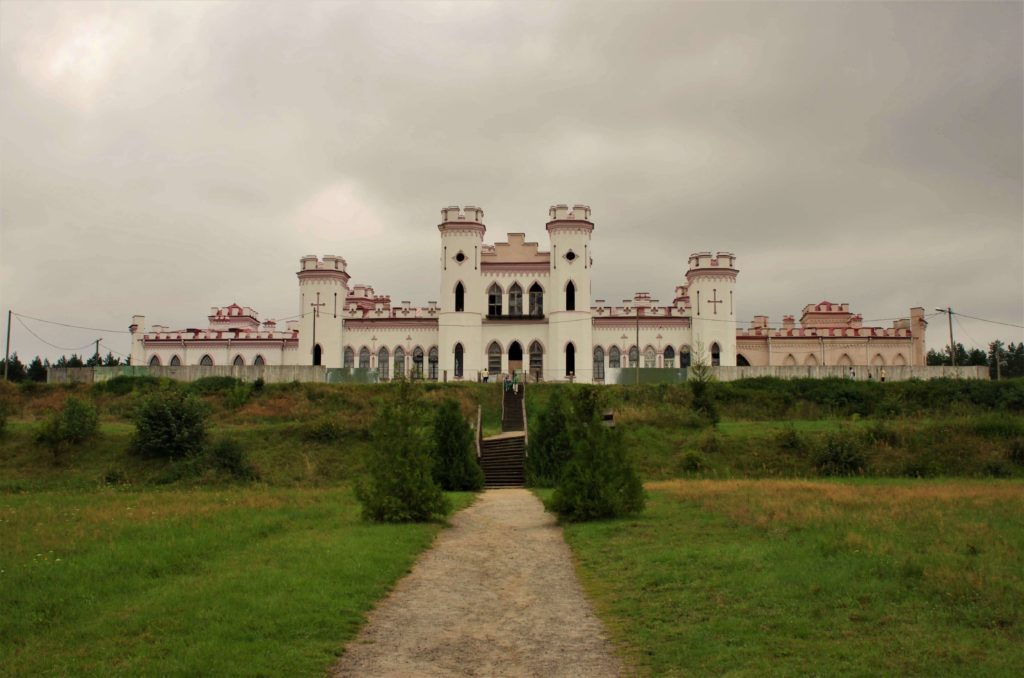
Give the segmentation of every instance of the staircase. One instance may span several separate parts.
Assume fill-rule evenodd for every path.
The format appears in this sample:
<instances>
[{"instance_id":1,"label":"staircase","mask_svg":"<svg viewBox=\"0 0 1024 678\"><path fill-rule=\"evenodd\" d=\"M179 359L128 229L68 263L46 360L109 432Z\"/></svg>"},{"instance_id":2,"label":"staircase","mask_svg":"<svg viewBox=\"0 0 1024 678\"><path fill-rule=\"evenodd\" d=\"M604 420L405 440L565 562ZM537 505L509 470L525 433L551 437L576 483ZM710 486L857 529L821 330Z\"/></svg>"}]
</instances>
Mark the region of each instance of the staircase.
<instances>
[{"instance_id":1,"label":"staircase","mask_svg":"<svg viewBox=\"0 0 1024 678\"><path fill-rule=\"evenodd\" d=\"M485 486L489 488L512 487L522 487L524 482L525 438L523 410L524 385L520 384L518 395L510 391L503 393L502 434L483 439L480 444L480 455L479 462L485 474Z\"/></svg>"}]
</instances>

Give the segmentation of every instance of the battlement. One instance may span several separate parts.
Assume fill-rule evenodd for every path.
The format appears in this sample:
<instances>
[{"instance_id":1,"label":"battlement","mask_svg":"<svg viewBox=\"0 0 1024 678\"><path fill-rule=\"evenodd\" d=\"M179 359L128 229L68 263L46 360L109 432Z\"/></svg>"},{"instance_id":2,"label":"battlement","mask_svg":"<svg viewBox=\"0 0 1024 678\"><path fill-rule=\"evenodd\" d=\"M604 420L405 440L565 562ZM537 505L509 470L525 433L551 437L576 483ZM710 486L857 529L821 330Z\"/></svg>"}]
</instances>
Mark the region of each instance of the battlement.
<instances>
[{"instance_id":1,"label":"battlement","mask_svg":"<svg viewBox=\"0 0 1024 678\"><path fill-rule=\"evenodd\" d=\"M300 271L315 270L325 270L346 272L347 263L344 258L336 255L324 255L322 260L315 255L305 255L300 260Z\"/></svg>"},{"instance_id":2,"label":"battlement","mask_svg":"<svg viewBox=\"0 0 1024 678\"><path fill-rule=\"evenodd\" d=\"M710 251L706 251L693 253L688 258L689 270L704 269L709 268L711 269L720 268L735 269L736 254L730 252L720 251L714 257Z\"/></svg>"},{"instance_id":3,"label":"battlement","mask_svg":"<svg viewBox=\"0 0 1024 678\"><path fill-rule=\"evenodd\" d=\"M588 205L574 204L571 210L568 205L564 204L553 205L549 209L549 221L591 221L591 209Z\"/></svg>"},{"instance_id":4,"label":"battlement","mask_svg":"<svg viewBox=\"0 0 1024 678\"><path fill-rule=\"evenodd\" d=\"M482 224L484 216L484 211L478 207L468 205L464 207L456 206L445 207L441 209L442 223L463 222L468 222Z\"/></svg>"}]
</instances>

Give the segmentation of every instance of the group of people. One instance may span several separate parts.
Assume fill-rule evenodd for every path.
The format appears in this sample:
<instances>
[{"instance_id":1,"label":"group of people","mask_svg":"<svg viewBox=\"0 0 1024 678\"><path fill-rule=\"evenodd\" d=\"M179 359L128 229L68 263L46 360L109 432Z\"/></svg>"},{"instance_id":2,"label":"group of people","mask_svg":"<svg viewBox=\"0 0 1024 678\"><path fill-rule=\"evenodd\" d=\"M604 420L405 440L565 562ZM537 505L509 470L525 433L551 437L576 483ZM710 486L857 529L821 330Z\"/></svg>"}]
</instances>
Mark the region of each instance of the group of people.
<instances>
[{"instance_id":1,"label":"group of people","mask_svg":"<svg viewBox=\"0 0 1024 678\"><path fill-rule=\"evenodd\" d=\"M848 374L848 378L852 380L856 380L856 374L855 369L851 366ZM885 382L887 376L886 372L883 367L880 371L879 376L880 382ZM867 380L872 382L873 378L871 368L867 368Z\"/></svg>"},{"instance_id":2,"label":"group of people","mask_svg":"<svg viewBox=\"0 0 1024 678\"><path fill-rule=\"evenodd\" d=\"M518 393L520 381L520 377L518 372L516 372L511 375L507 374L501 374L504 391ZM485 369L480 372L480 380L484 383L488 383L490 378L489 370Z\"/></svg>"}]
</instances>

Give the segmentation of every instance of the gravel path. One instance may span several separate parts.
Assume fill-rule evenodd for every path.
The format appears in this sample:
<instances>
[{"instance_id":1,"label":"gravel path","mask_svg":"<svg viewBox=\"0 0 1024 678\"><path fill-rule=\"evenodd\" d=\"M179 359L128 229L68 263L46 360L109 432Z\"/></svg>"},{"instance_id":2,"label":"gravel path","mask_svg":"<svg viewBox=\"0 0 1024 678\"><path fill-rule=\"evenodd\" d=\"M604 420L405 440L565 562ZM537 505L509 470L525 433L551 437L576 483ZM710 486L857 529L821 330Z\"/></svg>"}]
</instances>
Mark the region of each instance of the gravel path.
<instances>
[{"instance_id":1,"label":"gravel path","mask_svg":"<svg viewBox=\"0 0 1024 678\"><path fill-rule=\"evenodd\" d=\"M623 669L611 650L606 634L576 580L569 551L554 520L531 493L523 489L486 490L472 506L454 515L451 528L444 531L392 593L370 614L369 621L332 671L334 676L574 676L593 678L619 675Z\"/></svg>"}]
</instances>

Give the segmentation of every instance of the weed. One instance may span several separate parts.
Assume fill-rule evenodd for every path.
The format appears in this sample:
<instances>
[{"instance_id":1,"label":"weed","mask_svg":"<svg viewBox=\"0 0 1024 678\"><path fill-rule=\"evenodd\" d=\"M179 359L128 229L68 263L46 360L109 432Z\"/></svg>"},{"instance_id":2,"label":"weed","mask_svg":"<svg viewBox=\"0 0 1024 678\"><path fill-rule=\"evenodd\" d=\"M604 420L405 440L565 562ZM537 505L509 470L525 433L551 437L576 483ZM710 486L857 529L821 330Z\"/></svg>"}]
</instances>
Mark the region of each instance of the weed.
<instances>
[{"instance_id":1,"label":"weed","mask_svg":"<svg viewBox=\"0 0 1024 678\"><path fill-rule=\"evenodd\" d=\"M863 439L853 431L841 430L827 435L823 446L816 452L814 462L819 474L825 476L847 476L864 474L867 464L867 460L863 448Z\"/></svg>"}]
</instances>

